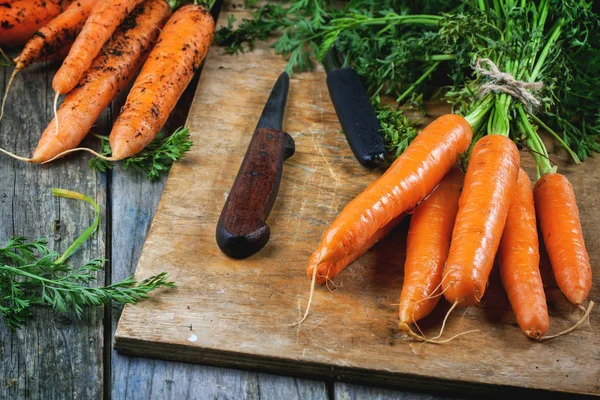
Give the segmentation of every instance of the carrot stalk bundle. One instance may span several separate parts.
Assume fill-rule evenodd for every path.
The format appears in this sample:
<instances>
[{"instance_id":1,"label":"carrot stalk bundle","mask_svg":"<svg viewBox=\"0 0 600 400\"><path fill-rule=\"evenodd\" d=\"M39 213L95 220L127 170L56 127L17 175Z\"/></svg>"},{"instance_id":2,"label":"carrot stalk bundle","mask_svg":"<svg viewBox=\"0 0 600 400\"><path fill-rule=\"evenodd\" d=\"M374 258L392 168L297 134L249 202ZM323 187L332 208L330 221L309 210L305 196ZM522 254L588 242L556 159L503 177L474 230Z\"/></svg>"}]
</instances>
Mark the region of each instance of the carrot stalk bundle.
<instances>
[{"instance_id":1,"label":"carrot stalk bundle","mask_svg":"<svg viewBox=\"0 0 600 400\"><path fill-rule=\"evenodd\" d=\"M488 279L499 244L517 179L519 168L519 154L516 145L507 137L500 135L488 135L478 140L473 148L468 164L463 191L461 195L450 248L446 265L443 272L442 289L447 300L451 303L459 302L461 306L472 305L480 301L485 291Z\"/></svg>"},{"instance_id":2,"label":"carrot stalk bundle","mask_svg":"<svg viewBox=\"0 0 600 400\"><path fill-rule=\"evenodd\" d=\"M214 21L211 15L202 5L186 5L177 10L164 27L158 41L141 70L127 98L126 103L112 129L110 139L113 160L120 160L135 155L151 142L162 127L185 89L207 54L214 34Z\"/></svg>"},{"instance_id":3,"label":"carrot stalk bundle","mask_svg":"<svg viewBox=\"0 0 600 400\"><path fill-rule=\"evenodd\" d=\"M41 61L63 57L68 53L73 42L83 26L88 17L96 0L79 0L72 3L60 14L38 30L25 45L21 53L14 61L16 65L7 85L0 112L0 121L4 113L4 106L11 86L14 78L22 69L37 61Z\"/></svg>"},{"instance_id":4,"label":"carrot stalk bundle","mask_svg":"<svg viewBox=\"0 0 600 400\"><path fill-rule=\"evenodd\" d=\"M92 9L80 33L77 37L67 57L53 78L52 87L57 94L65 94L71 91L83 77L100 51L105 42L108 40L115 30L141 0L98 0Z\"/></svg>"},{"instance_id":5,"label":"carrot stalk bundle","mask_svg":"<svg viewBox=\"0 0 600 400\"><path fill-rule=\"evenodd\" d=\"M543 284L539 268L540 255L532 184L526 172L520 168L514 195L508 213L498 252L498 257L501 280L517 320L519 326L524 334L534 339L539 339L547 332L549 325L549 318Z\"/></svg>"},{"instance_id":6,"label":"carrot stalk bundle","mask_svg":"<svg viewBox=\"0 0 600 400\"><path fill-rule=\"evenodd\" d=\"M535 206L540 228L556 281L560 289L570 302L579 306L587 298L592 282L592 273L588 254L585 245L575 196L572 186L566 177L557 173L549 173L542 176L537 182L534 190Z\"/></svg>"},{"instance_id":7,"label":"carrot stalk bundle","mask_svg":"<svg viewBox=\"0 0 600 400\"><path fill-rule=\"evenodd\" d=\"M32 157L31 162L41 162L48 161L62 152L77 146L89 131L101 113L127 84L138 70L158 37L161 29L170 15L170 8L164 0L146 0L134 9L105 45L84 78L76 88L67 95L55 118L60 118L60 131L56 131L55 120L52 120L44 132Z\"/></svg>"},{"instance_id":8,"label":"carrot stalk bundle","mask_svg":"<svg viewBox=\"0 0 600 400\"><path fill-rule=\"evenodd\" d=\"M447 114L436 119L422 131L405 151L387 170L383 175L370 185L344 208L322 237L321 244L310 259L307 271L308 276L312 277L314 268L318 269L317 275L323 278L332 278L342 270L337 268L339 261L362 250L364 246L375 233L397 216L415 206L433 190L458 160L460 154L468 149L472 138L471 126L463 117L453 114Z\"/></svg>"},{"instance_id":9,"label":"carrot stalk bundle","mask_svg":"<svg viewBox=\"0 0 600 400\"><path fill-rule=\"evenodd\" d=\"M416 209L411 219L407 240L406 260L404 267L404 280L400 296L399 315L401 324L411 324L425 317L432 311L439 300L441 293L442 272L448 254L452 232L458 208L458 203L462 188L464 177L464 173L456 167L446 175L439 185Z\"/></svg>"},{"instance_id":10,"label":"carrot stalk bundle","mask_svg":"<svg viewBox=\"0 0 600 400\"><path fill-rule=\"evenodd\" d=\"M59 14L70 2L66 0L15 0L0 4L0 46L8 45L13 46L21 45L31 38L37 30Z\"/></svg>"}]
</instances>

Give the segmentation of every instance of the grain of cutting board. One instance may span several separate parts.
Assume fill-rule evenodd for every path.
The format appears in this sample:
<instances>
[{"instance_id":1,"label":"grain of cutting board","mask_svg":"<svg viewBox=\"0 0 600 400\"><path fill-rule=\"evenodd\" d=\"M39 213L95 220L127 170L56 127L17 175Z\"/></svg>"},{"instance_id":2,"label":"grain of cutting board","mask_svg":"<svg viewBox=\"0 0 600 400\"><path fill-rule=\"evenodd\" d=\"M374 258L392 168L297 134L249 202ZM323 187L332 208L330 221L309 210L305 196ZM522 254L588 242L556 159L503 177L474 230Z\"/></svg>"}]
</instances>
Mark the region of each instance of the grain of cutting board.
<instances>
[{"instance_id":1,"label":"grain of cutting board","mask_svg":"<svg viewBox=\"0 0 600 400\"><path fill-rule=\"evenodd\" d=\"M307 260L319 243L322 234L345 204L383 172L365 170L354 158L341 131L326 89L323 69L292 76L283 127L296 141L296 153L285 163L278 197L268 220L272 232L270 241L258 254L243 260L228 259L215 243L215 225L271 88L286 62L265 45L258 45L253 52L232 56L213 46L206 62L187 124L195 144L188 156L173 166L135 273L138 280L166 270L178 289L157 291L148 301L126 306L119 323L114 346L123 353L240 368L249 368L321 379L327 377L365 383L421 389L462 391L517 390L531 388L562 392L600 394L600 309L592 312L590 322L567 336L543 343L532 342L521 333L499 283L496 267L482 304L455 312L446 325L447 336L472 329L481 329L444 345L418 344L397 329L397 304L402 281L407 223L401 224L391 235L351 265L334 280L337 290L319 286L316 290L308 319L299 326L288 326L299 320L307 302L310 282L306 274ZM574 185L593 268L600 263L600 215L597 202L600 185L600 159L590 159L580 166L566 165L564 154L554 146L552 157ZM551 318L550 334L565 329L581 317L582 312L569 304L558 290L545 259L542 264ZM428 337L437 333L448 306L443 300L421 326ZM600 273L595 274L590 299L599 300ZM533 164L529 155L522 154L523 164L533 178ZM445 112L440 108L431 110L431 118ZM226 21L228 12L224 12L219 21Z\"/></svg>"}]
</instances>

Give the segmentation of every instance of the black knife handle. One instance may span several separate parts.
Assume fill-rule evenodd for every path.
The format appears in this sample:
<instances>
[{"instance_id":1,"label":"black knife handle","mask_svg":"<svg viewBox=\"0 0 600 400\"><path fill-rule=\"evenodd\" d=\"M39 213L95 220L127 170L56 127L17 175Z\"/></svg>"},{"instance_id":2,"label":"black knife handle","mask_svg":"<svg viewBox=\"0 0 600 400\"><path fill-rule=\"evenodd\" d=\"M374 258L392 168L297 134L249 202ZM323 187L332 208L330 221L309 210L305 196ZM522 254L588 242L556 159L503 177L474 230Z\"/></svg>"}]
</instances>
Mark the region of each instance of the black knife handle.
<instances>
[{"instance_id":1,"label":"black knife handle","mask_svg":"<svg viewBox=\"0 0 600 400\"><path fill-rule=\"evenodd\" d=\"M295 148L294 141L290 135L278 130L263 128L257 128L253 135L235 180L224 205L216 228L216 242L223 253L232 258L246 258L256 253L268 242L270 235L270 230L266 220L276 199L282 174L283 162L294 154Z\"/></svg>"},{"instance_id":2,"label":"black knife handle","mask_svg":"<svg viewBox=\"0 0 600 400\"><path fill-rule=\"evenodd\" d=\"M380 125L370 102L369 98L359 77L352 68L343 68L331 71L327 75L327 84L331 99L342 128L350 147L360 164L366 167L373 168L382 165L385 159L385 150L383 138L380 132Z\"/></svg>"}]
</instances>

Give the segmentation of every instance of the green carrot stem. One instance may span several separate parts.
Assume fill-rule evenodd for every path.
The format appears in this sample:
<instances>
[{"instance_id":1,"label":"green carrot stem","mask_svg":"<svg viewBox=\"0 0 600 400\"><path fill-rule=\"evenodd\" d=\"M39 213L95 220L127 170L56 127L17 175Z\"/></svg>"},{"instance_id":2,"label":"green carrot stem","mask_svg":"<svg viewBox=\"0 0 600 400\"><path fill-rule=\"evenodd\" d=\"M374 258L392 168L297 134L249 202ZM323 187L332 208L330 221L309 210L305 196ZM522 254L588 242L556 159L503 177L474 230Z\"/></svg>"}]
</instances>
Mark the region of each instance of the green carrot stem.
<instances>
[{"instance_id":1,"label":"green carrot stem","mask_svg":"<svg viewBox=\"0 0 600 400\"><path fill-rule=\"evenodd\" d=\"M95 217L92 225L85 230L62 255L55 263L60 264L64 262L68 258L93 234L99 225L100 215L100 208L94 200L87 196L80 193L62 189L53 188L52 193L54 196L72 199L82 200L87 202L93 206L95 210Z\"/></svg>"},{"instance_id":2,"label":"green carrot stem","mask_svg":"<svg viewBox=\"0 0 600 400\"><path fill-rule=\"evenodd\" d=\"M400 103L409 95L415 90L418 85L419 85L436 70L440 63L441 62L437 61L428 69L403 93L397 98L397 102Z\"/></svg>"},{"instance_id":3,"label":"green carrot stem","mask_svg":"<svg viewBox=\"0 0 600 400\"><path fill-rule=\"evenodd\" d=\"M490 95L489 96L485 96L483 100L479 102L471 109L470 109L465 118L471 127L473 132L477 132L481 127L485 121L486 116L492 107L494 103L494 96Z\"/></svg>"},{"instance_id":4,"label":"green carrot stem","mask_svg":"<svg viewBox=\"0 0 600 400\"><path fill-rule=\"evenodd\" d=\"M576 164L582 163L577 155L567 144L560 136L558 133L557 133L534 114L532 112L527 114L538 124L545 130L554 137L569 154Z\"/></svg>"},{"instance_id":5,"label":"green carrot stem","mask_svg":"<svg viewBox=\"0 0 600 400\"><path fill-rule=\"evenodd\" d=\"M491 123L488 127L488 134L496 134L508 137L510 132L510 124L508 116L508 113L512 97L504 93L500 93L502 94L496 95L496 98L490 119Z\"/></svg>"},{"instance_id":6,"label":"green carrot stem","mask_svg":"<svg viewBox=\"0 0 600 400\"><path fill-rule=\"evenodd\" d=\"M548 153L546 148L533 125L531 124L523 107L517 107L519 120L519 124L526 136L526 143L533 151L532 155L538 168L538 174L543 175L548 173L555 172L556 168L552 167L548 158Z\"/></svg>"},{"instance_id":7,"label":"green carrot stem","mask_svg":"<svg viewBox=\"0 0 600 400\"><path fill-rule=\"evenodd\" d=\"M428 60L435 61L451 61L456 59L457 58L456 55L452 54L441 54L437 55L432 55L428 57Z\"/></svg>"},{"instance_id":8,"label":"green carrot stem","mask_svg":"<svg viewBox=\"0 0 600 400\"><path fill-rule=\"evenodd\" d=\"M543 67L547 57L551 50L560 36L565 20L562 18L558 20L552 29L551 34L539 57L536 62L535 66L529 78L529 82L535 82L540 72Z\"/></svg>"}]
</instances>

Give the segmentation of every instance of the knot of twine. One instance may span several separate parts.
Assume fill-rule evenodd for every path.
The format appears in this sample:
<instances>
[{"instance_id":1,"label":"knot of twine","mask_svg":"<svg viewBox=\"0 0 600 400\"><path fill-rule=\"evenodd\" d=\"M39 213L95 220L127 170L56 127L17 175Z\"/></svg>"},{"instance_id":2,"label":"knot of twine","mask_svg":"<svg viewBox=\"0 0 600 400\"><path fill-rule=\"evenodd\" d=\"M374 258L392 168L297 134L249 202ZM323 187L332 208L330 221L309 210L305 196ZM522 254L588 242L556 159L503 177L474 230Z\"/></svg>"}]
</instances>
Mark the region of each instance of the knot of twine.
<instances>
[{"instance_id":1,"label":"knot of twine","mask_svg":"<svg viewBox=\"0 0 600 400\"><path fill-rule=\"evenodd\" d=\"M483 96L491 91L498 92L502 92L508 94L527 106L530 111L532 107L538 107L541 103L539 99L530 92L533 90L538 90L543 88L543 82L526 82L517 80L509 73L503 72L498 69L494 62L486 58L482 58L477 61L474 70L483 76L489 78L489 82L481 85L478 91L478 96ZM489 69L484 67L486 63Z\"/></svg>"}]
</instances>

